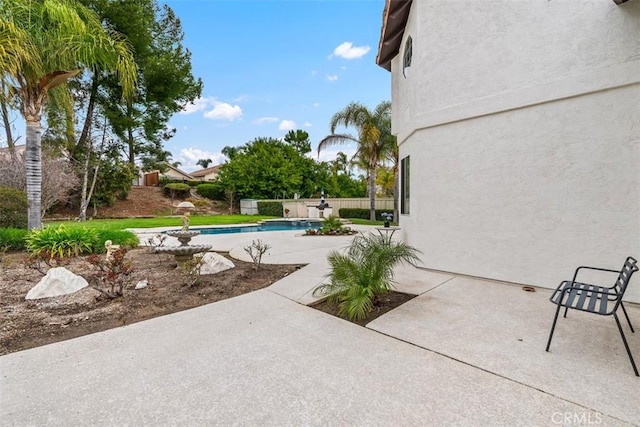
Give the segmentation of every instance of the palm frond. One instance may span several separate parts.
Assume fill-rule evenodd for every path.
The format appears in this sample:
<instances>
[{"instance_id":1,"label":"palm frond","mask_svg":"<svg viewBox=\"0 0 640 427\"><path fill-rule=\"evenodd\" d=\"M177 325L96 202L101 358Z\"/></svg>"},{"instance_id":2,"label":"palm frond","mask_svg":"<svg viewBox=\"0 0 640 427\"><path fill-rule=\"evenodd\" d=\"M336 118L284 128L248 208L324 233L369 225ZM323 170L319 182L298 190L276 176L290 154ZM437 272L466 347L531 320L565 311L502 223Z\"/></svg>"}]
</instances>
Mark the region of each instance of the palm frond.
<instances>
[{"instance_id":1,"label":"palm frond","mask_svg":"<svg viewBox=\"0 0 640 427\"><path fill-rule=\"evenodd\" d=\"M330 146L338 145L348 143L360 143L357 139L352 136L348 134L331 134L322 139L319 144L317 151L319 155L322 150Z\"/></svg>"},{"instance_id":2,"label":"palm frond","mask_svg":"<svg viewBox=\"0 0 640 427\"><path fill-rule=\"evenodd\" d=\"M389 292L395 286L393 281L394 275L393 270L396 265L403 263L415 264L419 261L418 250L401 242L394 242L388 237L371 234L366 235L362 234L355 237L349 246L343 252L333 251L327 256L331 270L328 276L329 282L321 285L314 289L314 295L321 295L328 296L328 303L338 305L339 313L353 319L363 319L371 310L375 296Z\"/></svg>"}]
</instances>

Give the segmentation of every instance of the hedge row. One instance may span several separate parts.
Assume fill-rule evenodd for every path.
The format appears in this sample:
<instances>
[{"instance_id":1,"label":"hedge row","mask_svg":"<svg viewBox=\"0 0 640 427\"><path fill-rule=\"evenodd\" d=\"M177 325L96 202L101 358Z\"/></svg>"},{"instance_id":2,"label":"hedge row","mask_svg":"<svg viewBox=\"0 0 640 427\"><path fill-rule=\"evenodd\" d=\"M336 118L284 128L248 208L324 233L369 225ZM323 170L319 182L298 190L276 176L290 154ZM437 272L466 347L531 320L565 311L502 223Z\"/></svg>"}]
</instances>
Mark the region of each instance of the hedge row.
<instances>
[{"instance_id":1,"label":"hedge row","mask_svg":"<svg viewBox=\"0 0 640 427\"><path fill-rule=\"evenodd\" d=\"M339 217L341 218L349 219L352 218L364 219L369 220L370 218L370 210L361 208L343 208L339 209ZM376 220L381 221L385 220L381 214L384 213L393 213L393 210L376 209L375 212Z\"/></svg>"},{"instance_id":2,"label":"hedge row","mask_svg":"<svg viewBox=\"0 0 640 427\"><path fill-rule=\"evenodd\" d=\"M224 189L221 184L215 183L202 183L197 186L197 194L208 199L213 200L225 200L225 195Z\"/></svg>"},{"instance_id":3,"label":"hedge row","mask_svg":"<svg viewBox=\"0 0 640 427\"><path fill-rule=\"evenodd\" d=\"M260 200L257 204L258 210L258 214L261 215L270 216L283 217L283 207L282 202L260 202Z\"/></svg>"}]
</instances>

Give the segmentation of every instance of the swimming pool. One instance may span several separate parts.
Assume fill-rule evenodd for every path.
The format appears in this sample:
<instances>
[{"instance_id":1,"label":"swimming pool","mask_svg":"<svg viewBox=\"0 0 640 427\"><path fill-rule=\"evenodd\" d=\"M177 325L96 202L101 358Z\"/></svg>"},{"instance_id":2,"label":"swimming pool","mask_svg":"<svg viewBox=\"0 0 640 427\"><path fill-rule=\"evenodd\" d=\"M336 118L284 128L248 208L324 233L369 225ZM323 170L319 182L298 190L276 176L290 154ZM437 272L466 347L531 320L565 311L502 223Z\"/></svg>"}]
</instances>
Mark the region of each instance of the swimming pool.
<instances>
[{"instance_id":1,"label":"swimming pool","mask_svg":"<svg viewBox=\"0 0 640 427\"><path fill-rule=\"evenodd\" d=\"M311 228L316 229L322 228L321 227L322 222L318 221L298 220L300 221L293 220L289 221L285 220L278 220L274 221L266 221L262 223L254 225L240 226L216 227L204 228L192 228L190 229L200 231L202 235L231 234L254 232L274 231L306 230Z\"/></svg>"}]
</instances>

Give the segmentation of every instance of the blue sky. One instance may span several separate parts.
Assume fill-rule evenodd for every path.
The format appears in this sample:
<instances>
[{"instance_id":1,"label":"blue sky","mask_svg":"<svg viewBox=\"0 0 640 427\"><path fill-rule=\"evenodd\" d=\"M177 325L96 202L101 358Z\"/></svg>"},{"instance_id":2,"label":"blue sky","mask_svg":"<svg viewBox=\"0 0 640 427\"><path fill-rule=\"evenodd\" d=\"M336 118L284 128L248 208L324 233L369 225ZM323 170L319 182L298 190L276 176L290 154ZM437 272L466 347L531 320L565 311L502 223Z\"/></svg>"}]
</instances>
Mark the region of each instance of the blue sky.
<instances>
[{"instance_id":1,"label":"blue sky","mask_svg":"<svg viewBox=\"0 0 640 427\"><path fill-rule=\"evenodd\" d=\"M328 132L331 116L352 101L360 102L373 109L380 101L390 100L390 74L375 63L385 0L168 0L168 4L181 20L185 34L184 45L191 51L194 76L203 78L204 86L202 99L171 119L170 125L177 129L176 137L166 143L166 148L187 172L196 169L195 162L201 158L211 158L215 164L224 162L220 152L224 146L239 146L258 137L283 137L289 129L303 129L309 133L313 149ZM332 160L338 150L353 152L347 147L336 147L322 154L321 159Z\"/></svg>"},{"instance_id":2,"label":"blue sky","mask_svg":"<svg viewBox=\"0 0 640 427\"><path fill-rule=\"evenodd\" d=\"M225 161L220 152L226 146L240 146L258 137L282 138L291 129L303 129L309 133L314 155L319 141L329 133L329 123L332 115L354 100L372 109L379 103L390 99L390 73L375 64L385 0L165 0L180 19L185 33L183 45L191 51L194 76L202 78L204 85L202 98L169 121L169 126L177 129L176 135L165 143L165 149L173 153L173 160L181 162L183 170L190 172L199 168L195 163L201 158L211 158L214 166ZM352 155L354 147L336 146L322 152L320 160L333 160L338 150ZM16 112L13 133L23 141L25 125Z\"/></svg>"}]
</instances>

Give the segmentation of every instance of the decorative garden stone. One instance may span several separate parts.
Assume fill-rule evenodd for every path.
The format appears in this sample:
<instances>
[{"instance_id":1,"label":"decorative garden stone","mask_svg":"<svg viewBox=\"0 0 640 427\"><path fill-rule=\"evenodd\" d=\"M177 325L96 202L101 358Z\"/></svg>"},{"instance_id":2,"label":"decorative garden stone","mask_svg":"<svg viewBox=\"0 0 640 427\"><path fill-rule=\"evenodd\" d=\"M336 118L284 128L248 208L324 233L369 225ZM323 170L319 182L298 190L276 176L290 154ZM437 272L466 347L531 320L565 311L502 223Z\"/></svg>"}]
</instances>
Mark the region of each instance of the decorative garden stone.
<instances>
[{"instance_id":1,"label":"decorative garden stone","mask_svg":"<svg viewBox=\"0 0 640 427\"><path fill-rule=\"evenodd\" d=\"M75 274L63 267L57 267L49 270L45 276L41 279L39 283L28 292L25 298L26 300L36 299L59 296L73 293L83 288L88 286L88 282L82 277Z\"/></svg>"}]
</instances>

